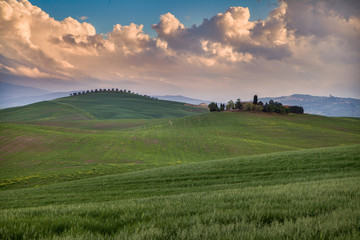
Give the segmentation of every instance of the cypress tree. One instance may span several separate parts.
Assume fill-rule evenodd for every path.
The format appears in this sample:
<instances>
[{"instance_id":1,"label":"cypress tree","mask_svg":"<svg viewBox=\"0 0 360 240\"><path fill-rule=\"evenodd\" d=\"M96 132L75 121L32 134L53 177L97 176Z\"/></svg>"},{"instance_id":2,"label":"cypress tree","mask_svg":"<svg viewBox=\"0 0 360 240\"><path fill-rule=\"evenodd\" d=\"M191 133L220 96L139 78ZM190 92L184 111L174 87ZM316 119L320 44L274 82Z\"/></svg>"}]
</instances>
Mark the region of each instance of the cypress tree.
<instances>
[{"instance_id":1,"label":"cypress tree","mask_svg":"<svg viewBox=\"0 0 360 240\"><path fill-rule=\"evenodd\" d=\"M256 105L258 104L258 99L257 95L254 95L253 104Z\"/></svg>"}]
</instances>

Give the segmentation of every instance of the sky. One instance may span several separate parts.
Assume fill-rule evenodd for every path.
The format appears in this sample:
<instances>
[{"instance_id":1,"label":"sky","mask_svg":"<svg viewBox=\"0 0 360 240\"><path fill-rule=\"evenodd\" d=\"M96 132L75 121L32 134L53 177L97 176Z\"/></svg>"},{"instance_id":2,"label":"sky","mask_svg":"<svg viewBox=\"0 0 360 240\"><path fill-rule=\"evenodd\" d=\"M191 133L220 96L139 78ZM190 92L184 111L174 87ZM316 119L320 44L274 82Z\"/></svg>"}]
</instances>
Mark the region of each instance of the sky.
<instances>
[{"instance_id":1,"label":"sky","mask_svg":"<svg viewBox=\"0 0 360 240\"><path fill-rule=\"evenodd\" d=\"M279 1L263 0L230 0L226 1L206 0L191 1L161 0L122 1L110 0L0 0L0 81L52 91L65 91L115 87L149 95L181 95L195 98L225 102L231 99L250 100L255 93L260 97L274 97L295 94L304 94L360 98L360 1L346 0L283 0Z\"/></svg>"},{"instance_id":2,"label":"sky","mask_svg":"<svg viewBox=\"0 0 360 240\"><path fill-rule=\"evenodd\" d=\"M91 24L95 27L97 33L106 33L112 31L115 24L128 25L132 23L139 25L144 25L143 30L150 35L155 37L156 33L150 26L159 21L160 16L169 12L176 16L181 21L184 26L189 27L193 25L200 25L204 18L210 18L220 12L225 12L229 7L236 6L240 4L244 7L249 7L254 13L249 20L255 21L261 19L265 19L270 11L277 5L277 0L265 0L261 1L251 0L227 0L223 1L215 0L196 0L184 0L180 1L176 0L137 0L135 1L121 0L34 0L30 1L33 5L37 6L47 13L56 20L60 21L70 16L80 21L85 21Z\"/></svg>"}]
</instances>

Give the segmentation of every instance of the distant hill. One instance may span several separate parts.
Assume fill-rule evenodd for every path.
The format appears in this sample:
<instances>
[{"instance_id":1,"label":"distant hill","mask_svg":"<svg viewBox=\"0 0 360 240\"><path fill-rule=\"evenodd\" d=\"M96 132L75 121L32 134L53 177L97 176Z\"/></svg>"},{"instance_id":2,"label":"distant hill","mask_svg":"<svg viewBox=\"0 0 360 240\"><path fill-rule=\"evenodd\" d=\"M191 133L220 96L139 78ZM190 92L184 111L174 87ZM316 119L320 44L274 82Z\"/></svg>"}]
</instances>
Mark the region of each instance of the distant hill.
<instances>
[{"instance_id":1,"label":"distant hill","mask_svg":"<svg viewBox=\"0 0 360 240\"><path fill-rule=\"evenodd\" d=\"M27 87L3 82L0 81L0 108L4 108L8 107L17 106L24 104L28 104L32 102L26 101L24 101L26 98L34 96L45 95L50 94L51 92L44 90L36 88L31 87ZM22 99L16 100L14 100L19 98L23 98Z\"/></svg>"},{"instance_id":2,"label":"distant hill","mask_svg":"<svg viewBox=\"0 0 360 240\"><path fill-rule=\"evenodd\" d=\"M175 118L200 114L208 111L207 109L189 105L182 103L155 99L148 97L130 93L112 92L100 92L98 93L91 93L83 95L74 96L57 99L50 101L45 101L24 106L0 110L0 121L65 121L78 120L101 119L140 119L163 118Z\"/></svg>"},{"instance_id":3,"label":"distant hill","mask_svg":"<svg viewBox=\"0 0 360 240\"><path fill-rule=\"evenodd\" d=\"M179 95L166 95L164 96L153 96L153 97L164 100L180 102L192 104L198 105L202 103L206 103L207 104L211 103L211 101L197 99L186 97Z\"/></svg>"},{"instance_id":4,"label":"distant hill","mask_svg":"<svg viewBox=\"0 0 360 240\"><path fill-rule=\"evenodd\" d=\"M266 102L272 99L275 101L280 102L284 105L294 105L303 106L305 113L327 116L342 117L360 117L360 99L348 98L332 97L334 96L327 97L323 97L307 95L299 94L295 94L290 96L274 97L259 98L259 101Z\"/></svg>"},{"instance_id":5,"label":"distant hill","mask_svg":"<svg viewBox=\"0 0 360 240\"><path fill-rule=\"evenodd\" d=\"M47 101L63 97L70 96L68 95L72 92L54 92L56 93L51 93L43 95L31 96L26 96L14 98L9 98L3 99L0 103L0 109L8 108L11 107L22 106L34 103L43 101Z\"/></svg>"},{"instance_id":6,"label":"distant hill","mask_svg":"<svg viewBox=\"0 0 360 240\"><path fill-rule=\"evenodd\" d=\"M0 99L1 101L12 98L16 98L28 96L36 96L41 95L50 94L51 92L45 90L32 87L29 87L12 84L0 81Z\"/></svg>"},{"instance_id":7,"label":"distant hill","mask_svg":"<svg viewBox=\"0 0 360 240\"><path fill-rule=\"evenodd\" d=\"M0 82L0 109L25 105L42 101L51 100L62 97L68 96L71 92L52 92L37 88L17 85L4 82Z\"/></svg>"}]
</instances>

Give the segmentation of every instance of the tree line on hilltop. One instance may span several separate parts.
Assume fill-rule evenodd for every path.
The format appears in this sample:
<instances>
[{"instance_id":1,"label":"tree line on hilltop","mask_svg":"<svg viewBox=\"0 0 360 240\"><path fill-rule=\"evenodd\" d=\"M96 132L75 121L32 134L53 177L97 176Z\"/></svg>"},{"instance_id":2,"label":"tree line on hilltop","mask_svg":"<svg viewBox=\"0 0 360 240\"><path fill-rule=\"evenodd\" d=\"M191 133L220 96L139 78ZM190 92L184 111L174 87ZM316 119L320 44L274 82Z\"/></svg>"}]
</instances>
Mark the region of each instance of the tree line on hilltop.
<instances>
[{"instance_id":1,"label":"tree line on hilltop","mask_svg":"<svg viewBox=\"0 0 360 240\"><path fill-rule=\"evenodd\" d=\"M299 106L284 106L280 103L272 100L269 101L264 104L262 101L258 101L258 97L256 94L253 99L253 102L243 102L242 103L240 99L237 99L235 103L231 100L226 104L224 103L220 103L219 105L215 102L211 102L208 106L210 112L229 111L237 111L241 110L246 111L252 111L273 112L282 114L293 113L301 114L305 113L303 107Z\"/></svg>"},{"instance_id":2,"label":"tree line on hilltop","mask_svg":"<svg viewBox=\"0 0 360 240\"><path fill-rule=\"evenodd\" d=\"M112 92L125 93L137 95L149 98L156 99L158 99L147 95L143 95L133 92L130 90L128 90L124 89L124 90L116 88L107 89L103 88L105 89L98 89L82 91L71 93L70 96L73 96L84 95L92 93L107 92Z\"/></svg>"}]
</instances>

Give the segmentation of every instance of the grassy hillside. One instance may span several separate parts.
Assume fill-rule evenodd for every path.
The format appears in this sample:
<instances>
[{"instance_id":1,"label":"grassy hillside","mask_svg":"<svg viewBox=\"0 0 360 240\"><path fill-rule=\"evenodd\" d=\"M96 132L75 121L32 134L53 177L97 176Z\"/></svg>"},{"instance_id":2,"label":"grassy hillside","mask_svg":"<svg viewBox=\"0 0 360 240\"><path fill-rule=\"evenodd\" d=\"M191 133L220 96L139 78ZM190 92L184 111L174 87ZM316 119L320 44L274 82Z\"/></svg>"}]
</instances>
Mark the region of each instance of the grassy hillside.
<instances>
[{"instance_id":1,"label":"grassy hillside","mask_svg":"<svg viewBox=\"0 0 360 240\"><path fill-rule=\"evenodd\" d=\"M360 161L360 118L332 118L309 115L283 115L253 112L227 112L198 114L206 110L171 102L161 101L127 93L111 93L107 92L70 97L0 111L0 222L0 239L242 239L360 239Z\"/></svg>"},{"instance_id":2,"label":"grassy hillside","mask_svg":"<svg viewBox=\"0 0 360 240\"><path fill-rule=\"evenodd\" d=\"M50 101L46 101L25 106L0 110L0 121L68 121L79 120L102 119L141 119L164 118L175 118L195 115L202 113L207 112L207 109L186 105L182 103L154 99L130 93L110 92L101 92L89 94L67 97Z\"/></svg>"},{"instance_id":3,"label":"grassy hillside","mask_svg":"<svg viewBox=\"0 0 360 240\"><path fill-rule=\"evenodd\" d=\"M97 176L127 172L178 164L189 163L240 156L321 147L360 144L360 120L348 118L331 118L308 115L284 115L242 112L240 113L211 113L190 117L168 120L96 120L72 122L35 122L35 124L4 123L0 124L0 172L2 189L25 187Z\"/></svg>"},{"instance_id":4,"label":"grassy hillside","mask_svg":"<svg viewBox=\"0 0 360 240\"><path fill-rule=\"evenodd\" d=\"M153 169L117 175L99 177L32 188L0 191L0 239L31 239L35 238L62 239L199 239L360 239L360 211L360 145L348 146L295 151L234 158Z\"/></svg>"}]
</instances>

